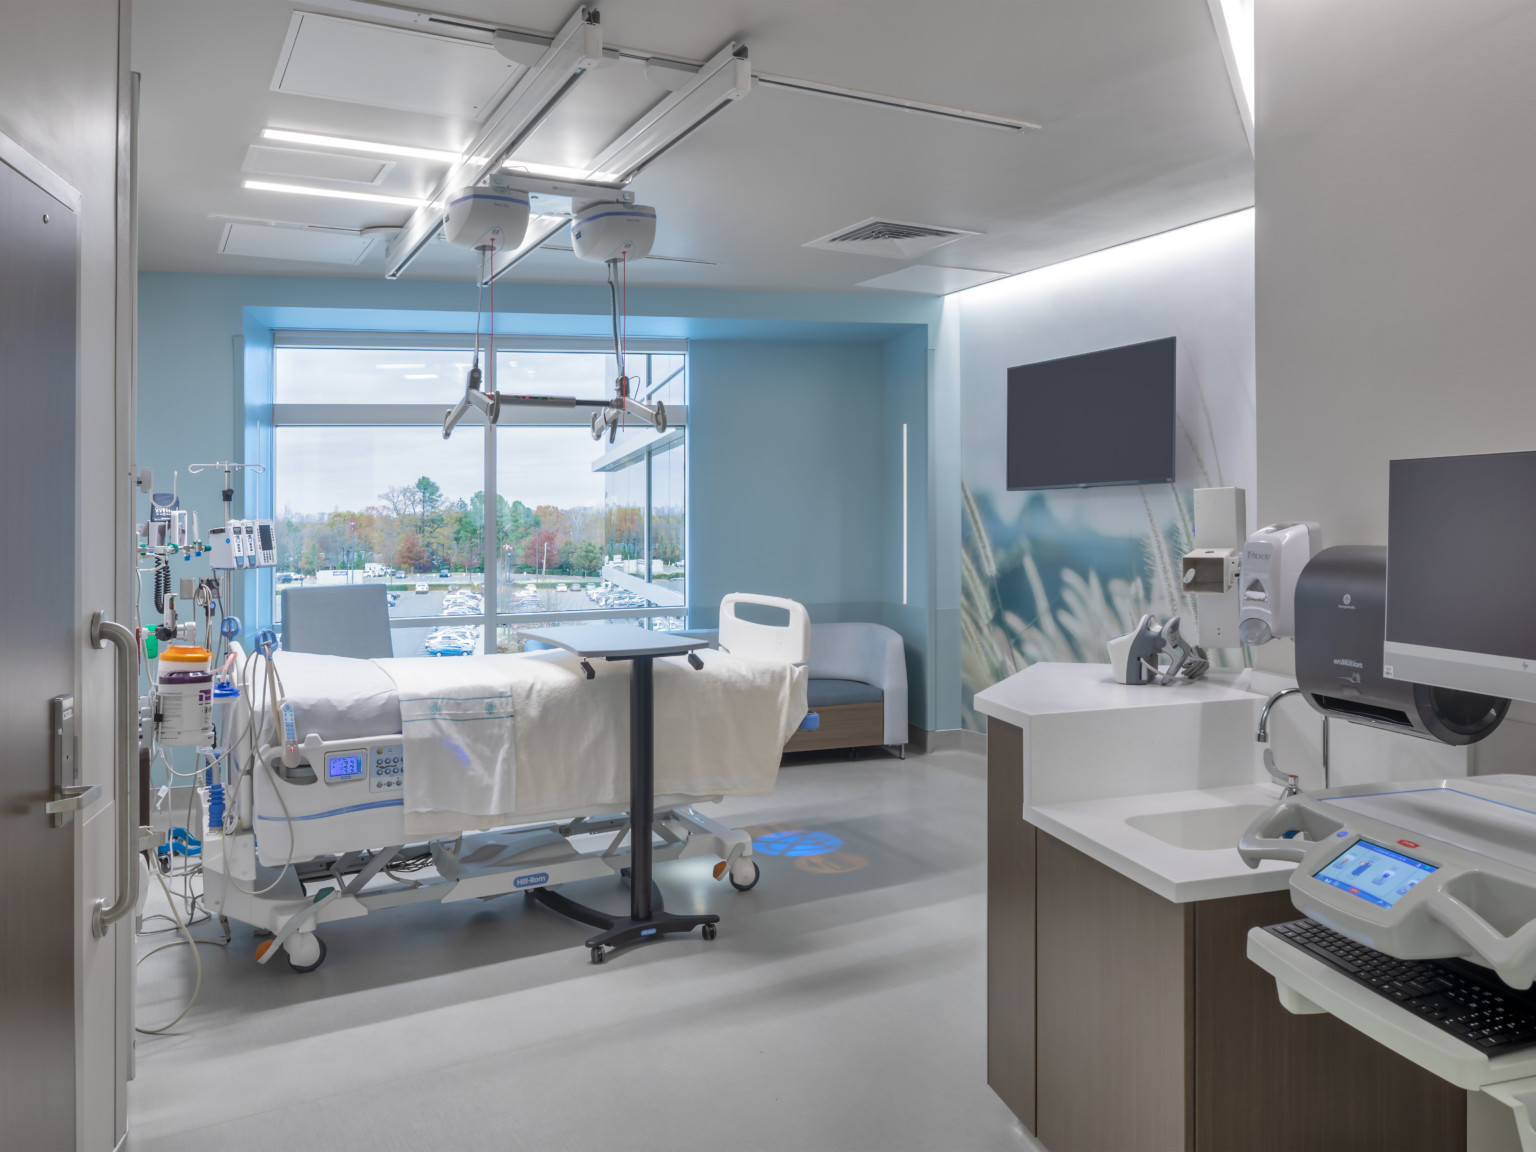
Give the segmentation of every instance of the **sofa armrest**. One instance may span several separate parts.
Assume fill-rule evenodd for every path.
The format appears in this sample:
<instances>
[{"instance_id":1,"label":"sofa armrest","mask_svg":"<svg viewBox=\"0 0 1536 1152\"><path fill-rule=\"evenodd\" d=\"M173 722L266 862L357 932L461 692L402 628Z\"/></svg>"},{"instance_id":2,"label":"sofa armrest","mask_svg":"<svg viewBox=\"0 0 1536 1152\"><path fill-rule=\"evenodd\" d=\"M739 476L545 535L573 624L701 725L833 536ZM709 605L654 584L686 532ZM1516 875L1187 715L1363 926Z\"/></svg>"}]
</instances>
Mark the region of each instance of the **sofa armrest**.
<instances>
[{"instance_id":1,"label":"sofa armrest","mask_svg":"<svg viewBox=\"0 0 1536 1152\"><path fill-rule=\"evenodd\" d=\"M908 688L904 645L900 635L888 627L871 623L830 623L811 625L809 669L810 677L863 681L880 689L883 695L884 743L888 745L905 745L908 741Z\"/></svg>"}]
</instances>

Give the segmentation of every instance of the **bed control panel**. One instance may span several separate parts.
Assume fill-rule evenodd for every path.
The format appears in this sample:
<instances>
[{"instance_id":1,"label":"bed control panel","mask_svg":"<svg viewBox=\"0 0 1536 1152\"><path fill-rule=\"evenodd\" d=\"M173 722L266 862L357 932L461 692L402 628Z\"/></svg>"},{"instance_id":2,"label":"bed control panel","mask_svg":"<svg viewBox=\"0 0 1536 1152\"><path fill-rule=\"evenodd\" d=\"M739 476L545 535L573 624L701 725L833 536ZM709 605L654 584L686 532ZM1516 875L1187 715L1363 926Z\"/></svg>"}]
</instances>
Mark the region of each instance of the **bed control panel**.
<instances>
[{"instance_id":1,"label":"bed control panel","mask_svg":"<svg viewBox=\"0 0 1536 1152\"><path fill-rule=\"evenodd\" d=\"M404 760L402 744L372 746L369 750L369 763L368 788L370 792L398 793L403 791Z\"/></svg>"},{"instance_id":2,"label":"bed control panel","mask_svg":"<svg viewBox=\"0 0 1536 1152\"><path fill-rule=\"evenodd\" d=\"M324 759L324 776L327 783L344 783L365 778L367 769L368 759L367 751L361 749L346 749L326 753Z\"/></svg>"}]
</instances>

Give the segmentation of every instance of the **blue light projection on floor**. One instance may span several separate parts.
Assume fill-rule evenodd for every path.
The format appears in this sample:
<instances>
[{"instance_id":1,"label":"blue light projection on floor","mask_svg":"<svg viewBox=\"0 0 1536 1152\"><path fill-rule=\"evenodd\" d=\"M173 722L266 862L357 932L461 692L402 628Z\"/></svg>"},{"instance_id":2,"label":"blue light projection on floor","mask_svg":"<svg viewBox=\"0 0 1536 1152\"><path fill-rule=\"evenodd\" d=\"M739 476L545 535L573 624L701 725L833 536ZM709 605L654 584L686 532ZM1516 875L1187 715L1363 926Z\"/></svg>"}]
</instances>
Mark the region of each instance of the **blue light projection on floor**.
<instances>
[{"instance_id":1,"label":"blue light projection on floor","mask_svg":"<svg viewBox=\"0 0 1536 1152\"><path fill-rule=\"evenodd\" d=\"M775 832L757 837L754 841L754 851L769 856L796 857L809 857L830 854L842 848L844 842L838 837L827 832L803 831L796 830Z\"/></svg>"}]
</instances>

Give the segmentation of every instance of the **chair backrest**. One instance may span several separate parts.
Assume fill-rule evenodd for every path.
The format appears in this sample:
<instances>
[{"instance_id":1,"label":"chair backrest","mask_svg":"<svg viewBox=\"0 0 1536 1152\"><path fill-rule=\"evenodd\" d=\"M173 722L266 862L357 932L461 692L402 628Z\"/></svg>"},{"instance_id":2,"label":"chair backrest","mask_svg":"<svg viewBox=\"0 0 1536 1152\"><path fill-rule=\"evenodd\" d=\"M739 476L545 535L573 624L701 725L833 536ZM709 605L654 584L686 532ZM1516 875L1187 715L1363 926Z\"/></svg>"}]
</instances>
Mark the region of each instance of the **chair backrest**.
<instances>
[{"instance_id":1,"label":"chair backrest","mask_svg":"<svg viewBox=\"0 0 1536 1152\"><path fill-rule=\"evenodd\" d=\"M382 583L313 588L286 589L282 594L282 643L285 650L366 659L392 657L393 649L389 621L387 591Z\"/></svg>"},{"instance_id":2,"label":"chair backrest","mask_svg":"<svg viewBox=\"0 0 1536 1152\"><path fill-rule=\"evenodd\" d=\"M808 614L804 606L795 601L784 598L745 593L727 594L722 600L719 617L719 649L744 658L799 664L805 663L809 657L810 625ZM739 617L735 609L742 604L760 605L784 610L789 614L785 625L770 625L753 622Z\"/></svg>"}]
</instances>

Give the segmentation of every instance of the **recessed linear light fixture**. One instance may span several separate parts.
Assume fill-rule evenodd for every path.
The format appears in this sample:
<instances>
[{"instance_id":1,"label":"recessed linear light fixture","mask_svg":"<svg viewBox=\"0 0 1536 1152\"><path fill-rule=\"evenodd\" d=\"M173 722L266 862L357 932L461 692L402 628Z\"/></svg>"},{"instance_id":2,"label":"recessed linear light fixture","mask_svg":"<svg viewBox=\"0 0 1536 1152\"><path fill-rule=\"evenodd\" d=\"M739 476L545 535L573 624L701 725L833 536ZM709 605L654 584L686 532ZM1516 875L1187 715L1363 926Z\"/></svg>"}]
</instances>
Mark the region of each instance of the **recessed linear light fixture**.
<instances>
[{"instance_id":1,"label":"recessed linear light fixture","mask_svg":"<svg viewBox=\"0 0 1536 1152\"><path fill-rule=\"evenodd\" d=\"M265 139L380 155L405 157L428 160L443 163L455 163L461 158L459 153L445 150L390 144L265 127L260 135Z\"/></svg>"},{"instance_id":2,"label":"recessed linear light fixture","mask_svg":"<svg viewBox=\"0 0 1536 1152\"><path fill-rule=\"evenodd\" d=\"M255 180L244 180L243 185L245 189L318 196L329 198L398 205L415 208L420 208L428 202L423 199L318 187L284 184Z\"/></svg>"},{"instance_id":3,"label":"recessed linear light fixture","mask_svg":"<svg viewBox=\"0 0 1536 1152\"><path fill-rule=\"evenodd\" d=\"M405 370L426 368L426 364L388 363L386 364L377 364L375 369L384 370Z\"/></svg>"},{"instance_id":4,"label":"recessed linear light fixture","mask_svg":"<svg viewBox=\"0 0 1536 1152\"><path fill-rule=\"evenodd\" d=\"M261 134L264 139L370 154L420 159L452 165L462 158L460 153L446 150L391 144L266 127ZM588 169L538 163L510 158L502 164L505 170L526 172L529 176L560 180L617 182L619 178L616 174L592 171ZM487 163L488 157L472 157L471 162Z\"/></svg>"},{"instance_id":5,"label":"recessed linear light fixture","mask_svg":"<svg viewBox=\"0 0 1536 1152\"><path fill-rule=\"evenodd\" d=\"M404 380L422 380L437 379L440 377L436 374L404 374Z\"/></svg>"}]
</instances>

